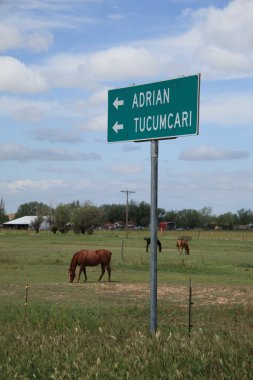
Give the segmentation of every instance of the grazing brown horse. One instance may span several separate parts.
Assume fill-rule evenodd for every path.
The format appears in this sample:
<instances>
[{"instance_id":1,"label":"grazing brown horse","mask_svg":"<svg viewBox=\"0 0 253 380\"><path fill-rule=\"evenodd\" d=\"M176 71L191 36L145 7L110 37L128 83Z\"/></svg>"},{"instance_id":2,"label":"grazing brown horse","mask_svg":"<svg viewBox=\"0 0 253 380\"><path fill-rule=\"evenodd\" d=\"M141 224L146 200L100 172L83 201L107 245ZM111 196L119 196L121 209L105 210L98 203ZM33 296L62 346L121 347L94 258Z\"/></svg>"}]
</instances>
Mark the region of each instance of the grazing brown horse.
<instances>
[{"instance_id":1,"label":"grazing brown horse","mask_svg":"<svg viewBox=\"0 0 253 380\"><path fill-rule=\"evenodd\" d=\"M112 252L104 249L91 251L92 250L87 250L83 249L85 250L81 250L74 254L71 261L69 271L69 282L72 283L76 275L75 272L77 266L80 266L77 282L79 282L80 277L83 270L85 279L85 283L87 281L86 266L96 266L100 264L102 272L98 280L99 282L103 276L105 272L106 267L108 274L108 281L110 281L111 271L110 263L111 259Z\"/></svg>"},{"instance_id":2,"label":"grazing brown horse","mask_svg":"<svg viewBox=\"0 0 253 380\"><path fill-rule=\"evenodd\" d=\"M185 254L188 255L190 254L190 251L188 241L180 239L178 240L177 241L176 246L178 249L178 254L181 255L182 255L182 251L183 249L185 250Z\"/></svg>"},{"instance_id":3,"label":"grazing brown horse","mask_svg":"<svg viewBox=\"0 0 253 380\"><path fill-rule=\"evenodd\" d=\"M148 250L150 243L150 238L145 237L144 240L146 240L146 252L148 252ZM157 244L159 248L159 252L163 251L162 250L162 246L160 240L157 239Z\"/></svg>"}]
</instances>

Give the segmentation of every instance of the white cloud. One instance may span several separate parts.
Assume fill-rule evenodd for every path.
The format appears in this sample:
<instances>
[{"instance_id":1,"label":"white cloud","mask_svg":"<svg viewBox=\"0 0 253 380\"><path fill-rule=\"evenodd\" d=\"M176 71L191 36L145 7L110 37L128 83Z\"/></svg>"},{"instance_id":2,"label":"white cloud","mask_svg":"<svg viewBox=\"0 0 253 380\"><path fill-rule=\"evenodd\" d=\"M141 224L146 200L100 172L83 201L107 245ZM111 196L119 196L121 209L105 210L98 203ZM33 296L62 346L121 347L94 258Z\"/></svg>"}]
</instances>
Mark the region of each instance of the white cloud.
<instances>
[{"instance_id":1,"label":"white cloud","mask_svg":"<svg viewBox=\"0 0 253 380\"><path fill-rule=\"evenodd\" d=\"M224 74L222 75L226 77L228 75L227 71L229 71L229 76L234 77L241 73L251 72L252 68L252 58L250 55L244 54L241 52L230 51L226 49L219 47L215 46L208 46L201 49L198 53L196 58L203 67L208 67L212 69L213 75L216 73L219 75Z\"/></svg>"},{"instance_id":2,"label":"white cloud","mask_svg":"<svg viewBox=\"0 0 253 380\"><path fill-rule=\"evenodd\" d=\"M92 161L101 160L101 156L96 153L87 153L77 152L73 153L68 151L64 149L57 148L53 149L33 149L23 146L15 144L8 144L0 146L0 161L12 161L25 162L33 160L42 161Z\"/></svg>"},{"instance_id":3,"label":"white cloud","mask_svg":"<svg viewBox=\"0 0 253 380\"><path fill-rule=\"evenodd\" d=\"M179 154L179 159L183 160L194 161L203 161L224 160L231 160L247 158L251 155L248 151L230 150L212 147L210 146L198 146L200 147L191 148L187 148L181 152L180 156Z\"/></svg>"},{"instance_id":4,"label":"white cloud","mask_svg":"<svg viewBox=\"0 0 253 380\"><path fill-rule=\"evenodd\" d=\"M185 208L192 208L199 209L210 204L216 214L217 211L218 214L229 211L234 212L241 208L250 208L250 199L252 198L253 182L253 170L230 171L202 170L200 171L181 171L179 177L178 172L171 172L160 184L159 192L162 203L166 210L172 208L175 210L181 210ZM174 189L170 191L169 202L167 201L168 189ZM189 195L191 194L190 198L185 196L186 188Z\"/></svg>"},{"instance_id":5,"label":"white cloud","mask_svg":"<svg viewBox=\"0 0 253 380\"><path fill-rule=\"evenodd\" d=\"M122 164L118 164L113 166L109 169L114 173L119 173L125 175L132 174L130 175L135 175L141 173L142 169L143 168L139 165L130 165Z\"/></svg>"},{"instance_id":6,"label":"white cloud","mask_svg":"<svg viewBox=\"0 0 253 380\"><path fill-rule=\"evenodd\" d=\"M79 101L75 102L72 100L67 99L63 99L58 98L54 100L54 99L41 100L40 98L20 96L2 95L4 96L0 96L0 115L13 117L17 121L26 121L31 122L33 119L35 122L41 120L44 116L57 117L67 117L80 116L81 110L83 114L86 111L79 109Z\"/></svg>"},{"instance_id":7,"label":"white cloud","mask_svg":"<svg viewBox=\"0 0 253 380\"><path fill-rule=\"evenodd\" d=\"M130 142L126 144L125 143L122 147L122 150L127 152L132 151L137 151L141 150L140 144L132 143L134 142Z\"/></svg>"},{"instance_id":8,"label":"white cloud","mask_svg":"<svg viewBox=\"0 0 253 380\"><path fill-rule=\"evenodd\" d=\"M30 123L32 124L40 122L42 120L43 114L41 110L37 107L32 106L28 106L20 109L17 109L13 114L13 119L14 117L15 121L22 122Z\"/></svg>"},{"instance_id":9,"label":"white cloud","mask_svg":"<svg viewBox=\"0 0 253 380\"><path fill-rule=\"evenodd\" d=\"M81 130L77 129L70 129L66 130L57 128L38 128L32 132L33 136L40 141L47 141L55 143L55 142L72 143L76 143L82 141L83 141L82 132Z\"/></svg>"},{"instance_id":10,"label":"white cloud","mask_svg":"<svg viewBox=\"0 0 253 380\"><path fill-rule=\"evenodd\" d=\"M60 188L65 186L64 181L62 180L34 180L26 179L20 180L22 179L13 181L5 182L0 182L0 188L3 188L8 191L13 192L19 192L39 190L39 191L48 190L53 187L54 188Z\"/></svg>"},{"instance_id":11,"label":"white cloud","mask_svg":"<svg viewBox=\"0 0 253 380\"><path fill-rule=\"evenodd\" d=\"M132 44L117 46L105 50L83 54L60 54L52 56L40 64L29 68L13 58L12 67L8 72L9 63L4 65L7 72L0 73L0 87L4 90L22 92L43 91L47 85L53 88L84 88L88 90L98 90L101 81L129 81L138 80L138 82L153 78L158 79L161 75L173 77L187 72L189 74L199 72L210 79L223 78L232 78L253 75L253 56L252 52L253 40L253 2L249 0L233 0L225 8L205 8L195 11L188 11L187 16L188 27L186 31L170 37L163 36L153 40L132 42ZM50 33L42 29L30 33L26 40L26 45L39 50L46 50L52 42L52 37ZM185 20L183 16L179 22L183 23ZM8 81L2 79L9 77Z\"/></svg>"},{"instance_id":12,"label":"white cloud","mask_svg":"<svg viewBox=\"0 0 253 380\"><path fill-rule=\"evenodd\" d=\"M27 114L31 108L35 110L36 109L38 113L51 109L56 109L56 103L54 102L37 100L29 98L25 98L21 96L2 95L4 96L0 96L0 115L9 116L14 117L17 121L19 116L22 121L30 118Z\"/></svg>"},{"instance_id":13,"label":"white cloud","mask_svg":"<svg viewBox=\"0 0 253 380\"><path fill-rule=\"evenodd\" d=\"M125 17L124 14L119 14L116 13L109 15L108 18L114 20L118 20L116 21L123 19Z\"/></svg>"},{"instance_id":14,"label":"white cloud","mask_svg":"<svg viewBox=\"0 0 253 380\"><path fill-rule=\"evenodd\" d=\"M104 114L100 114L93 116L91 116L89 120L83 125L81 127L82 130L102 131L106 131L107 129L107 117L106 113L102 113Z\"/></svg>"},{"instance_id":15,"label":"white cloud","mask_svg":"<svg viewBox=\"0 0 253 380\"><path fill-rule=\"evenodd\" d=\"M119 46L121 47L116 47L90 55L88 62L89 62L89 69L97 80L129 80L141 77L151 77L158 74L159 70L159 65L151 52L144 48L140 47L138 48L130 46Z\"/></svg>"},{"instance_id":16,"label":"white cloud","mask_svg":"<svg viewBox=\"0 0 253 380\"><path fill-rule=\"evenodd\" d=\"M53 38L51 33L46 32L42 31L44 32L35 32L28 35L25 39L23 48L36 52L40 53L43 52L47 52L49 48L52 44L53 42Z\"/></svg>"},{"instance_id":17,"label":"white cloud","mask_svg":"<svg viewBox=\"0 0 253 380\"><path fill-rule=\"evenodd\" d=\"M105 105L107 104L108 92L108 88L102 88L98 90L93 92L88 100L88 105L95 106Z\"/></svg>"},{"instance_id":18,"label":"white cloud","mask_svg":"<svg viewBox=\"0 0 253 380\"><path fill-rule=\"evenodd\" d=\"M87 59L87 55L83 54L58 54L50 57L44 62L35 68L45 77L52 88L79 88L92 89L97 88L93 78L88 66Z\"/></svg>"},{"instance_id":19,"label":"white cloud","mask_svg":"<svg viewBox=\"0 0 253 380\"><path fill-rule=\"evenodd\" d=\"M20 77L16 85L14 79L2 87L6 90L27 92L38 91L44 80L42 74L51 87L66 88L95 88L98 81L129 81L136 80L141 81L148 78L157 78L162 74L172 77L180 74L202 72L205 77L211 78L229 78L253 75L253 56L252 52L253 38L253 2L249 0L232 0L223 8L217 8L213 7L184 11L182 17L178 19L179 27L184 26L184 31L170 37L165 36L149 41L134 41L127 45L115 46L105 50L84 54L61 54L53 56L37 67L37 73L27 68L33 76L33 81L26 80L28 73L20 84ZM47 51L53 41L51 30L55 28L71 27L74 23L67 23L57 14L51 21L37 15L34 22L29 19L22 20L21 16L17 19L8 16L8 20L11 26L4 24L0 26L0 34L7 37L0 40L0 50L16 47L31 49L35 51ZM46 2L38 8L31 4L27 4L27 9L42 9L47 10L50 6L57 7L57 3ZM68 16L75 18L75 25L84 22L94 22L94 20L85 20L81 17L77 18L72 14ZM35 89L31 89L31 83L34 83ZM80 2L75 2L75 6L80 6ZM19 71L22 65L19 61Z\"/></svg>"},{"instance_id":20,"label":"white cloud","mask_svg":"<svg viewBox=\"0 0 253 380\"><path fill-rule=\"evenodd\" d=\"M83 9L84 1L74 0L71 3L71 9L68 1L60 0L62 1L44 0L43 1L31 0L23 1L13 0L11 2L5 1L0 2L0 33L1 37L0 46L0 51L6 51L7 49L20 48L38 53L47 51L52 46L53 40L53 31L58 30L74 29L82 27L87 24L93 24L98 22L95 18L84 15Z\"/></svg>"},{"instance_id":21,"label":"white cloud","mask_svg":"<svg viewBox=\"0 0 253 380\"><path fill-rule=\"evenodd\" d=\"M200 123L207 123L214 124L227 127L236 126L245 127L250 126L248 127L252 128L252 114L253 94L246 91L244 92L236 92L232 91L228 92L215 93L207 97L203 96L201 100L200 115Z\"/></svg>"},{"instance_id":22,"label":"white cloud","mask_svg":"<svg viewBox=\"0 0 253 380\"><path fill-rule=\"evenodd\" d=\"M193 16L197 23L201 28L204 35L204 40L209 42L209 44L215 45L225 49L237 51L246 51L252 48L253 38L253 27L252 22L253 8L253 4L251 0L232 0L234 1L229 1L227 6L223 8L217 8L211 7L195 11Z\"/></svg>"},{"instance_id":23,"label":"white cloud","mask_svg":"<svg viewBox=\"0 0 253 380\"><path fill-rule=\"evenodd\" d=\"M47 88L47 84L44 78L37 72L33 70L28 68L22 63L16 59L11 57L0 57L0 91L12 92L19 93L33 93L45 91Z\"/></svg>"},{"instance_id":24,"label":"white cloud","mask_svg":"<svg viewBox=\"0 0 253 380\"><path fill-rule=\"evenodd\" d=\"M152 55L157 57L163 64L163 73L166 72L173 76L186 73L200 72L206 77L210 79L225 78L233 78L253 75L253 56L252 52L253 40L253 4L252 0L232 0L223 8L216 8L212 7L195 10L189 10L179 22L187 22L189 28L184 32L172 37L165 37L148 41L141 41L134 45L145 47ZM189 23L189 18L191 21L191 26Z\"/></svg>"},{"instance_id":25,"label":"white cloud","mask_svg":"<svg viewBox=\"0 0 253 380\"><path fill-rule=\"evenodd\" d=\"M3 24L5 23L0 23L0 36L1 34L0 43L0 52L3 52L9 49L12 49L20 46L21 44L22 39L19 32L18 32L16 28L9 25Z\"/></svg>"}]
</instances>

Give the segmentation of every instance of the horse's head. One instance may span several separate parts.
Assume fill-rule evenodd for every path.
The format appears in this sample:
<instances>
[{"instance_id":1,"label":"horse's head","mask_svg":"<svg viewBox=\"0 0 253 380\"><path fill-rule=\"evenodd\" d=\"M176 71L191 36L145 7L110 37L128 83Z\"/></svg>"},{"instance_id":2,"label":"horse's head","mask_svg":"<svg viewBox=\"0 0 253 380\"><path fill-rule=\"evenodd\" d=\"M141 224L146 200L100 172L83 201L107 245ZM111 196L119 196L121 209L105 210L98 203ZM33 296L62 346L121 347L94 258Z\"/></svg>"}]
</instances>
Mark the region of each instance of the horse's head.
<instances>
[{"instance_id":1,"label":"horse's head","mask_svg":"<svg viewBox=\"0 0 253 380\"><path fill-rule=\"evenodd\" d=\"M70 269L68 273L69 277L69 282L72 283L75 277L76 276L75 271L71 270Z\"/></svg>"}]
</instances>

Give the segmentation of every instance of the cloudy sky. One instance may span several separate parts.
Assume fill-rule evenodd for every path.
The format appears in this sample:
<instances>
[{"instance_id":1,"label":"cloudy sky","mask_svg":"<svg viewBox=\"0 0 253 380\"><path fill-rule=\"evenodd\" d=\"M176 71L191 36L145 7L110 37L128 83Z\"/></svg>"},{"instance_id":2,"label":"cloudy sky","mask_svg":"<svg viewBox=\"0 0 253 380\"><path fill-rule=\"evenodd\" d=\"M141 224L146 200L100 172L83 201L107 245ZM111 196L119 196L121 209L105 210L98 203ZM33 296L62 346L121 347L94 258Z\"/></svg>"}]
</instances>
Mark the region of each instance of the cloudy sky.
<instances>
[{"instance_id":1,"label":"cloudy sky","mask_svg":"<svg viewBox=\"0 0 253 380\"><path fill-rule=\"evenodd\" d=\"M107 143L107 104L108 90L136 84L149 83L201 73L200 120L200 132L198 136L187 136L159 142L158 206L170 210L189 208L200 209L209 205L215 214L247 208L253 209L253 36L253 0L71 0L1 0L0 5L0 181L0 197L4 200L7 213L15 212L20 204L35 201L54 206L76 200L83 202L89 200L98 205L106 203L125 203L125 194L120 190L132 190L129 200L150 202L150 142L137 143L131 142Z\"/></svg>"}]
</instances>

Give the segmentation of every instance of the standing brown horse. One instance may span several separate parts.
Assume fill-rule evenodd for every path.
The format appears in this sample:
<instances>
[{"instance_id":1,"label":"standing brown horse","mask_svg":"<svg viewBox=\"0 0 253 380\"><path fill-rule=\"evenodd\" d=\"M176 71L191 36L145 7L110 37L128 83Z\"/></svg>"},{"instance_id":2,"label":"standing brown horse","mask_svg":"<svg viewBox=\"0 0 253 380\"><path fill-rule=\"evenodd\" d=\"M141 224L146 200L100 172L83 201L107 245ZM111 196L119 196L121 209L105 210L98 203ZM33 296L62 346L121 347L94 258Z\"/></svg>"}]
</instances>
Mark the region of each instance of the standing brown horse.
<instances>
[{"instance_id":1,"label":"standing brown horse","mask_svg":"<svg viewBox=\"0 0 253 380\"><path fill-rule=\"evenodd\" d=\"M183 249L185 250L185 254L187 255L191 254L190 253L189 245L187 240L178 239L176 245L176 246L178 249L178 254L181 255L182 255L182 251Z\"/></svg>"},{"instance_id":2,"label":"standing brown horse","mask_svg":"<svg viewBox=\"0 0 253 380\"><path fill-rule=\"evenodd\" d=\"M100 264L102 272L98 280L99 282L103 276L105 272L106 267L108 274L108 281L110 281L111 271L110 263L111 259L112 252L104 249L99 250L93 250L95 251L87 250L81 250L74 254L70 264L69 273L69 282L72 283L76 275L75 272L77 266L80 266L78 278L77 282L79 282L80 277L83 270L85 281L87 281L86 266L96 266Z\"/></svg>"}]
</instances>

